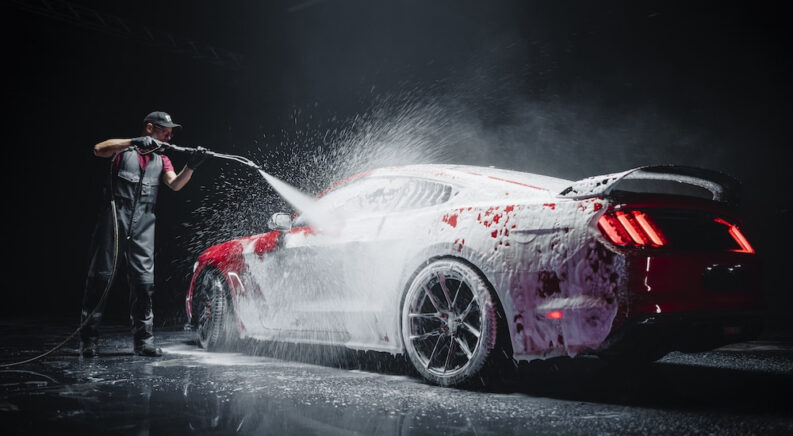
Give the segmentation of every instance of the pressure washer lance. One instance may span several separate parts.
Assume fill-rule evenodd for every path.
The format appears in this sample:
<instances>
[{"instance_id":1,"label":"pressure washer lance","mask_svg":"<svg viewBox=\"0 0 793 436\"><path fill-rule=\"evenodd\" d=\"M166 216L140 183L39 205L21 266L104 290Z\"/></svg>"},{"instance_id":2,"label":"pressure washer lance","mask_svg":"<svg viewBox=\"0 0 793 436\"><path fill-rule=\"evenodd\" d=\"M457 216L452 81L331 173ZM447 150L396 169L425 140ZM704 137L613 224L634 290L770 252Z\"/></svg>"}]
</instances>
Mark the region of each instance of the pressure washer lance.
<instances>
[{"instance_id":1,"label":"pressure washer lance","mask_svg":"<svg viewBox=\"0 0 793 436\"><path fill-rule=\"evenodd\" d=\"M258 170L262 170L261 166L244 157L235 155L218 153L204 148L198 148L184 147L162 142L160 146L148 152L150 152L162 149L166 151L171 150L192 155L200 151L205 152L207 156L223 159L231 160L248 166Z\"/></svg>"},{"instance_id":2,"label":"pressure washer lance","mask_svg":"<svg viewBox=\"0 0 793 436\"><path fill-rule=\"evenodd\" d=\"M49 350L37 356L22 361L5 364L0 364L0 368L7 368L33 362L42 358L54 352L62 347L76 335L82 329L93 316L106 298L112 285L116 271L118 254L118 228L117 215L115 203L115 198L111 197L110 206L113 214L114 232L114 246L113 267L112 272L105 289L96 307L85 318L78 328L64 340ZM262 170L261 166L244 157L236 155L218 153L213 151L202 148L183 147L163 142L158 142L158 146L154 149L142 151L138 150L140 154L148 154L160 150L170 150L191 155L203 151L207 156L234 161L253 168L257 170ZM111 157L111 162L113 161L120 152ZM108 188L112 196L113 191L112 186ZM109 179L112 185L112 175Z\"/></svg>"}]
</instances>

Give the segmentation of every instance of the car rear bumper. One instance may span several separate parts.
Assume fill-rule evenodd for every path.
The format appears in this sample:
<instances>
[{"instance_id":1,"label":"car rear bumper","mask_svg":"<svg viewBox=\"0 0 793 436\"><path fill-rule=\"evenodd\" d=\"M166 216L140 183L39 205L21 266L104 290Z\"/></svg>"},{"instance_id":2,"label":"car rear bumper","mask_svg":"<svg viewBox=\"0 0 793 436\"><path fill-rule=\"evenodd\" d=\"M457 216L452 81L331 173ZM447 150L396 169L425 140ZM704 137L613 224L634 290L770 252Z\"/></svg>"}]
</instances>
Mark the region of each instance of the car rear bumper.
<instances>
[{"instance_id":1,"label":"car rear bumper","mask_svg":"<svg viewBox=\"0 0 793 436\"><path fill-rule=\"evenodd\" d=\"M651 350L660 355L673 351L693 352L709 350L726 344L748 340L755 338L761 333L763 326L763 314L761 310L746 310L723 312L664 313L644 315L631 319L609 335L598 351L613 354L628 354Z\"/></svg>"}]
</instances>

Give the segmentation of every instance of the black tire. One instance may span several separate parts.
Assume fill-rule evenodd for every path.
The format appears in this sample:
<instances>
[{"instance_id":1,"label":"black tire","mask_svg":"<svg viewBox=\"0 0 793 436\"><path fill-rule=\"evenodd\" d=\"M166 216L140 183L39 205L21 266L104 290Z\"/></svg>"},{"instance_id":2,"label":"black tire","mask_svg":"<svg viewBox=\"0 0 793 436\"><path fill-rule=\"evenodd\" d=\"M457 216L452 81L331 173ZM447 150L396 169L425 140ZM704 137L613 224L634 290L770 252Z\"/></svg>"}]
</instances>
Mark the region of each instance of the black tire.
<instances>
[{"instance_id":1,"label":"black tire","mask_svg":"<svg viewBox=\"0 0 793 436\"><path fill-rule=\"evenodd\" d=\"M478 379L484 368L497 358L496 353L500 331L496 296L487 280L471 265L461 260L450 258L442 258L429 263L417 273L406 291L401 310L402 337L408 359L420 375L430 382L442 386L452 386L463 385Z\"/></svg>"},{"instance_id":2,"label":"black tire","mask_svg":"<svg viewBox=\"0 0 793 436\"><path fill-rule=\"evenodd\" d=\"M229 346L234 340L237 335L231 297L226 283L222 275L216 271L208 271L202 275L196 286L195 293L194 313L196 317L196 330L200 347L211 351Z\"/></svg>"}]
</instances>

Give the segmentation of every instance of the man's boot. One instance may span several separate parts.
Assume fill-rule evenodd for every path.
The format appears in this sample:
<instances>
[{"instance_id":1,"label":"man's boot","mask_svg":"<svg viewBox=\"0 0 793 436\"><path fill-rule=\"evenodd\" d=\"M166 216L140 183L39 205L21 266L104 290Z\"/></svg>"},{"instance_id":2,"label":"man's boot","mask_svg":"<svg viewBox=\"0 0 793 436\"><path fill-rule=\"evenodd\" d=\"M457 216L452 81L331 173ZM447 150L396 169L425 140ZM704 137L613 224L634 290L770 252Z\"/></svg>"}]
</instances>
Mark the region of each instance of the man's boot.
<instances>
[{"instance_id":1,"label":"man's boot","mask_svg":"<svg viewBox=\"0 0 793 436\"><path fill-rule=\"evenodd\" d=\"M134 284L130 286L130 314L134 344L134 354L149 357L159 357L163 355L161 349L154 346L153 331L153 324L152 297L154 290L154 284L151 283L147 284Z\"/></svg>"},{"instance_id":2,"label":"man's boot","mask_svg":"<svg viewBox=\"0 0 793 436\"><path fill-rule=\"evenodd\" d=\"M98 356L97 344L97 340L94 338L90 338L85 340L81 340L80 349L80 353L82 357L88 358L92 358Z\"/></svg>"},{"instance_id":3,"label":"man's boot","mask_svg":"<svg viewBox=\"0 0 793 436\"><path fill-rule=\"evenodd\" d=\"M134 352L136 355L150 357L162 357L162 349L153 345L145 344L140 347L136 346Z\"/></svg>"}]
</instances>

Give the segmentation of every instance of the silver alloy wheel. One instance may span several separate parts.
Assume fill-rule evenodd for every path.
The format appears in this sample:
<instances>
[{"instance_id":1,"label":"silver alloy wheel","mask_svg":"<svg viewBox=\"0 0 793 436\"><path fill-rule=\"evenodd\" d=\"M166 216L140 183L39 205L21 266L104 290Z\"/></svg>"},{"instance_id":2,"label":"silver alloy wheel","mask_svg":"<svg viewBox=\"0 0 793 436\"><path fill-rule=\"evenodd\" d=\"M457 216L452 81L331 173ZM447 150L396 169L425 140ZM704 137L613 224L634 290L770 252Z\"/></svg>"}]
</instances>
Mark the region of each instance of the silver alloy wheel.
<instances>
[{"instance_id":1,"label":"silver alloy wheel","mask_svg":"<svg viewBox=\"0 0 793 436\"><path fill-rule=\"evenodd\" d=\"M497 326L496 311L489 285L481 275L465 262L454 259L442 259L431 263L419 272L407 291L402 309L402 336L408 356L416 369L429 381L446 386L461 384L476 376L487 361L496 344Z\"/></svg>"},{"instance_id":2,"label":"silver alloy wheel","mask_svg":"<svg viewBox=\"0 0 793 436\"><path fill-rule=\"evenodd\" d=\"M226 287L222 278L214 273L207 273L202 276L199 286L199 299L196 308L198 316L197 331L200 344L202 348L210 350L217 348L221 343L225 336L225 324L227 321L227 308Z\"/></svg>"}]
</instances>

